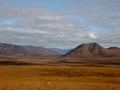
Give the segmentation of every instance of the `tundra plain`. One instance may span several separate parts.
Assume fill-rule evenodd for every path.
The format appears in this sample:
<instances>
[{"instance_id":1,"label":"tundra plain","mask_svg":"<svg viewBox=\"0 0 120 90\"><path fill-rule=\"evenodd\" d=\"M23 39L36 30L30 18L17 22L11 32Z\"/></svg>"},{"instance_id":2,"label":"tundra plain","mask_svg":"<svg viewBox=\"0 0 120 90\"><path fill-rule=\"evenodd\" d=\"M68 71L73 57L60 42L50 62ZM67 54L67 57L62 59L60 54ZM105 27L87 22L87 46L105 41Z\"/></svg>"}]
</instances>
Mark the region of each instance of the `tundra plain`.
<instances>
[{"instance_id":1,"label":"tundra plain","mask_svg":"<svg viewBox=\"0 0 120 90\"><path fill-rule=\"evenodd\" d=\"M43 61L45 60L40 61L44 63L45 64L27 64L21 63L21 64L10 62L5 62L5 65L2 60L0 66L0 90L120 90L120 68L116 66L105 66L102 64L91 64L87 63L79 64L47 64L49 63L48 61L50 60ZM25 61L24 59L23 61Z\"/></svg>"}]
</instances>

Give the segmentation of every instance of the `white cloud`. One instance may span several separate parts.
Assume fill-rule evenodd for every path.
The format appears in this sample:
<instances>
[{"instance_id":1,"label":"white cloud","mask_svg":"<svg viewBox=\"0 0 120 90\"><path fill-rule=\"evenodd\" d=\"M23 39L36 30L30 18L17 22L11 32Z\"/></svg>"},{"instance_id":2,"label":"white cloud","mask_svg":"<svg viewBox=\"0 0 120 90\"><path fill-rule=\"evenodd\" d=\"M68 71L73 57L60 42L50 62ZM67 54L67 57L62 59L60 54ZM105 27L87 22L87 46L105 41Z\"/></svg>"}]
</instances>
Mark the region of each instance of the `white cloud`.
<instances>
[{"instance_id":1,"label":"white cloud","mask_svg":"<svg viewBox=\"0 0 120 90\"><path fill-rule=\"evenodd\" d=\"M91 32L88 34L90 38L96 39L98 37L92 32Z\"/></svg>"},{"instance_id":2,"label":"white cloud","mask_svg":"<svg viewBox=\"0 0 120 90\"><path fill-rule=\"evenodd\" d=\"M49 21L60 21L64 19L64 17L62 16L41 16L36 18L39 20L43 20L46 21L44 20Z\"/></svg>"}]
</instances>

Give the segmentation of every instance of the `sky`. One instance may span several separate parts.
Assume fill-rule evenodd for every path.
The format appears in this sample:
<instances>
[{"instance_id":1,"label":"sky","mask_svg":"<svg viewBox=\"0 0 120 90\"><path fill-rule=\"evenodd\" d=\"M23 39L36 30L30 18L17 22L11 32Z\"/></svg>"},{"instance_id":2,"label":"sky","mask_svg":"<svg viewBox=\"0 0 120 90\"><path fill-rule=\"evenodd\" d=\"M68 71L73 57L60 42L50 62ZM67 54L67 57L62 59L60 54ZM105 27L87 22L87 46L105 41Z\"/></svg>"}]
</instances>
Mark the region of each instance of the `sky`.
<instances>
[{"instance_id":1,"label":"sky","mask_svg":"<svg viewBox=\"0 0 120 90\"><path fill-rule=\"evenodd\" d=\"M50 48L57 48L66 49L73 48L83 43L87 43L94 42L98 43L104 46L104 47L108 47L115 46L120 47L120 0L0 0L0 43L5 43L21 45L27 45L43 47Z\"/></svg>"}]
</instances>

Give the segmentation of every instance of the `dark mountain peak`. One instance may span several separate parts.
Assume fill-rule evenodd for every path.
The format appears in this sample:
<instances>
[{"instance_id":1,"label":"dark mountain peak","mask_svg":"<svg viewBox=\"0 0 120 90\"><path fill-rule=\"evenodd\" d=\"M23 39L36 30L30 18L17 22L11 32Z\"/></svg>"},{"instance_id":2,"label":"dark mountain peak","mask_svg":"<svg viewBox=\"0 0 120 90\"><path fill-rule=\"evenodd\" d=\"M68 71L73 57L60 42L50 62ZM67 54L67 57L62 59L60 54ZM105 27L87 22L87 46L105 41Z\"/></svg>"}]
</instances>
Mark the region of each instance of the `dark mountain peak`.
<instances>
[{"instance_id":1,"label":"dark mountain peak","mask_svg":"<svg viewBox=\"0 0 120 90\"><path fill-rule=\"evenodd\" d=\"M84 43L80 45L76 48L86 47L90 47L88 48L93 47L101 47L99 44L95 43Z\"/></svg>"},{"instance_id":2,"label":"dark mountain peak","mask_svg":"<svg viewBox=\"0 0 120 90\"><path fill-rule=\"evenodd\" d=\"M96 43L85 43L83 44L82 44L75 48L76 49L82 49L90 51L88 52L93 52L94 50L99 49L100 50L101 49L105 49L105 48Z\"/></svg>"},{"instance_id":3,"label":"dark mountain peak","mask_svg":"<svg viewBox=\"0 0 120 90\"><path fill-rule=\"evenodd\" d=\"M75 57L73 56L77 57L81 57L79 56L85 57L98 56L103 56L105 54L106 50L105 48L96 43L85 43L83 44L82 44L77 47L71 51L66 54L65 56L70 56Z\"/></svg>"},{"instance_id":4,"label":"dark mountain peak","mask_svg":"<svg viewBox=\"0 0 120 90\"><path fill-rule=\"evenodd\" d=\"M84 43L81 45L99 45L95 42L91 42L93 43Z\"/></svg>"},{"instance_id":5,"label":"dark mountain peak","mask_svg":"<svg viewBox=\"0 0 120 90\"><path fill-rule=\"evenodd\" d=\"M103 47L101 46L97 43L83 43L82 46L93 47L97 47L95 46L99 47Z\"/></svg>"}]
</instances>

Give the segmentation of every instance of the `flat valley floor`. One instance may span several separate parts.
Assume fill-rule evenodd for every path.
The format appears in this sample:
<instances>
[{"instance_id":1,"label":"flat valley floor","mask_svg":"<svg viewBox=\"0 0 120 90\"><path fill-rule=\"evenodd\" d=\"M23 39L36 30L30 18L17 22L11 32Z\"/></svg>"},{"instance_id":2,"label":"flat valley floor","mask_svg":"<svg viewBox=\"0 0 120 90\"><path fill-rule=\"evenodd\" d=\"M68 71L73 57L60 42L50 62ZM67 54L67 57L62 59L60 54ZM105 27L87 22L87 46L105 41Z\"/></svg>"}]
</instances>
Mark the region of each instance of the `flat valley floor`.
<instances>
[{"instance_id":1,"label":"flat valley floor","mask_svg":"<svg viewBox=\"0 0 120 90\"><path fill-rule=\"evenodd\" d=\"M118 67L100 67L94 66L69 65L65 66L67 65L0 65L0 90L120 90L120 68Z\"/></svg>"}]
</instances>

